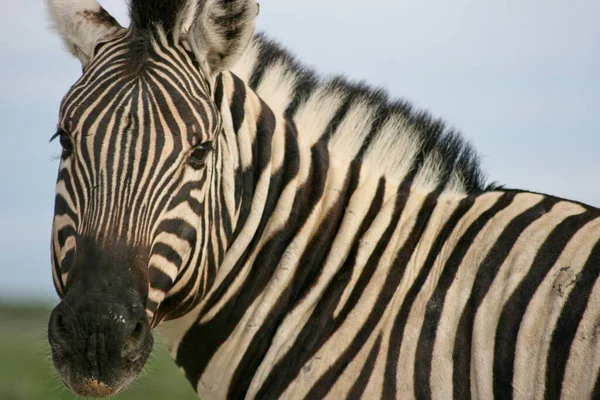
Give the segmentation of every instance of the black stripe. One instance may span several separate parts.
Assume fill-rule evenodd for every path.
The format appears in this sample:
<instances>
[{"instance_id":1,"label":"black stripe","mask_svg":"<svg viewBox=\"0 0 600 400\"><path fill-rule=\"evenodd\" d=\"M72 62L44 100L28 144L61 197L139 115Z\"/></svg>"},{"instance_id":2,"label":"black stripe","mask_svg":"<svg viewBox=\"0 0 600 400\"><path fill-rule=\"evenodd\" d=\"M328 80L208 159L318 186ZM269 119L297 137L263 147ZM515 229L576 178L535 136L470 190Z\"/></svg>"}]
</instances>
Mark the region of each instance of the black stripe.
<instances>
[{"instance_id":1,"label":"black stripe","mask_svg":"<svg viewBox=\"0 0 600 400\"><path fill-rule=\"evenodd\" d=\"M148 270L148 279L151 287L155 289L159 290L165 293L169 290L173 283L172 279L166 274L162 271L155 267L151 266Z\"/></svg>"},{"instance_id":2,"label":"black stripe","mask_svg":"<svg viewBox=\"0 0 600 400\"><path fill-rule=\"evenodd\" d=\"M382 338L381 333L377 339L367 358L367 359L358 377L355 381L350 390L346 398L349 400L360 399L364 393L369 382L371 376L374 370L375 362L377 358L381 344Z\"/></svg>"},{"instance_id":3,"label":"black stripe","mask_svg":"<svg viewBox=\"0 0 600 400\"><path fill-rule=\"evenodd\" d=\"M62 259L61 268L61 272L64 273L69 273L71 270L73 266L75 259L75 249L71 249L67 251ZM64 285L68 285L68 284L71 279L72 274L70 274L66 277L68 282L63 282Z\"/></svg>"},{"instance_id":4,"label":"black stripe","mask_svg":"<svg viewBox=\"0 0 600 400\"><path fill-rule=\"evenodd\" d=\"M236 181L241 181L240 185L242 192L240 195L241 199L241 207L235 230L231 240L235 240L245 224L248 217L249 217L251 204L254 196L254 191L260 176L270 162L272 138L275 130L276 121L273 113L265 104L261 102L262 107L257 122L257 129L255 141L253 144L253 165L236 176Z\"/></svg>"},{"instance_id":5,"label":"black stripe","mask_svg":"<svg viewBox=\"0 0 600 400\"><path fill-rule=\"evenodd\" d=\"M460 221L471 208L475 200L475 196L470 196L461 200L459 204L438 234L428 254L427 258L416 279L406 297L402 306L404 308L406 303L408 306L403 316L402 310L398 315L399 323L404 323L407 321L402 322L402 318L406 319L418 292L422 287L434 264L442 249ZM430 376L431 368L431 358L433 347L431 340L436 327L427 324L428 311L429 307L440 307L442 305L428 302L422 327L417 346L414 370L414 383L415 397L418 399L427 399L431 398ZM398 347L395 351L399 352L401 344L401 340ZM400 328L403 332L404 327Z\"/></svg>"},{"instance_id":6,"label":"black stripe","mask_svg":"<svg viewBox=\"0 0 600 400\"><path fill-rule=\"evenodd\" d=\"M223 100L224 92L223 78L223 74L221 73L216 77L215 84L214 94L213 98L216 105L217 105L218 111L220 114Z\"/></svg>"},{"instance_id":7,"label":"black stripe","mask_svg":"<svg viewBox=\"0 0 600 400\"><path fill-rule=\"evenodd\" d=\"M600 371L597 375L596 382L593 389L591 399L600 399Z\"/></svg>"},{"instance_id":8,"label":"black stripe","mask_svg":"<svg viewBox=\"0 0 600 400\"><path fill-rule=\"evenodd\" d=\"M154 313L155 313L158 308L159 304L149 299L147 299L146 304L146 309Z\"/></svg>"},{"instance_id":9,"label":"black stripe","mask_svg":"<svg viewBox=\"0 0 600 400\"><path fill-rule=\"evenodd\" d=\"M53 270L56 276L56 279L53 279L54 286L61 299L64 294L65 290L65 283L62 278L61 264L58 258L58 253L53 245L52 250L52 257L54 262L53 265Z\"/></svg>"},{"instance_id":10,"label":"black stripe","mask_svg":"<svg viewBox=\"0 0 600 400\"><path fill-rule=\"evenodd\" d=\"M363 159L368 148L375 138L380 134L383 127L393 116L390 107L386 104L385 106L381 106L374 109L374 113L373 122L368 134L364 139L356 159Z\"/></svg>"},{"instance_id":11,"label":"black stripe","mask_svg":"<svg viewBox=\"0 0 600 400\"><path fill-rule=\"evenodd\" d=\"M590 295L595 284L600 275L600 240L592 250L583 269L577 276L575 285L563 307L552 336L546 368L546 382L544 398L548 400L560 398L566 368L570 355L570 350L580 323L587 308Z\"/></svg>"},{"instance_id":12,"label":"black stripe","mask_svg":"<svg viewBox=\"0 0 600 400\"><path fill-rule=\"evenodd\" d=\"M152 248L152 254L161 256L174 265L179 269L182 265L182 260L179 254L170 246L164 243L156 242Z\"/></svg>"},{"instance_id":13,"label":"black stripe","mask_svg":"<svg viewBox=\"0 0 600 400\"><path fill-rule=\"evenodd\" d=\"M204 186L207 178L204 172L199 180L187 181L179 189L170 201L168 205L167 211L171 211L186 202L190 208L199 218L203 215L204 211L203 203L192 196L191 192Z\"/></svg>"},{"instance_id":14,"label":"black stripe","mask_svg":"<svg viewBox=\"0 0 600 400\"><path fill-rule=\"evenodd\" d=\"M173 148L168 155L159 169L153 172L152 176L158 177L154 183L155 187L150 187L148 182L144 188L145 192L143 197L147 200L148 214L146 221L150 224L158 219L170 200L170 196L146 196L150 191L157 193L168 193L172 192L171 188L176 188L179 183L179 179L165 179L161 185L159 177L169 175L169 171L182 150L181 143L173 138ZM165 150L166 140L167 135L161 133L162 130L167 130L172 129L168 126L175 124L177 130L178 128L177 123L169 113L165 114L161 114L161 101L164 106L166 99L159 93L155 93L150 97L151 101L150 106L150 114L154 116L154 123L157 133L155 136L155 156L154 163L158 163L158 161ZM161 121L158 117L159 114L165 115L165 119L170 120L165 128ZM177 131L172 132L172 134L177 136ZM171 175L175 171L171 171ZM154 214L151 213L154 209Z\"/></svg>"},{"instance_id":15,"label":"black stripe","mask_svg":"<svg viewBox=\"0 0 600 400\"><path fill-rule=\"evenodd\" d=\"M194 268L192 275L186 282L183 288L175 293L170 294L161 302L159 311L157 317L161 320L165 319L170 320L182 317L192 310L201 300L203 292L199 286L198 291L193 291L197 284L200 278L199 273L199 268ZM177 278L174 284L177 284Z\"/></svg>"},{"instance_id":16,"label":"black stripe","mask_svg":"<svg viewBox=\"0 0 600 400\"><path fill-rule=\"evenodd\" d=\"M127 189L127 178L121 181L121 176L126 171L127 155L127 144L128 138L131 134L131 118L129 118L129 122L126 126L121 126L121 122L123 121L125 112L125 107L118 107L114 115L115 121L115 126L117 130L112 136L114 139L115 152L109 150L108 157L107 170L110 170L109 174L118 183L113 204L117 204L121 206L117 209L111 211L111 224L117 229L118 220L120 212L124 211L128 206L129 202L123 203L123 197ZM132 93L123 105L131 105L139 95L139 85L135 85L132 89ZM115 151L118 145L119 151Z\"/></svg>"},{"instance_id":17,"label":"black stripe","mask_svg":"<svg viewBox=\"0 0 600 400\"><path fill-rule=\"evenodd\" d=\"M340 92L345 96L344 100L337 110L333 117L329 122L322 136L322 140L328 141L335 132L337 128L341 123L344 119L348 113L353 103L354 99L351 93Z\"/></svg>"},{"instance_id":18,"label":"black stripe","mask_svg":"<svg viewBox=\"0 0 600 400\"><path fill-rule=\"evenodd\" d=\"M589 212L579 214L568 217L558 224L540 247L532 264L527 274L505 304L500 316L495 337L494 358L494 394L495 398L510 399L513 395L513 386L514 366L518 334L527 308L533 296L552 268L573 236L595 216Z\"/></svg>"},{"instance_id":19,"label":"black stripe","mask_svg":"<svg viewBox=\"0 0 600 400\"><path fill-rule=\"evenodd\" d=\"M386 367L384 375L383 394L383 398L396 398L396 386L397 366L401 347L403 339L403 333L410 309L417 294L429 271L421 271L406 296L396 317L391 331L386 362ZM391 291L392 297L389 298L390 303L404 275L404 272L422 236L425 232L431 216L435 209L440 192L433 192L427 196L422 205L413 228L409 236L396 256L384 287L390 285L387 290ZM381 308L386 308L382 304Z\"/></svg>"},{"instance_id":20,"label":"black stripe","mask_svg":"<svg viewBox=\"0 0 600 400\"><path fill-rule=\"evenodd\" d=\"M172 47L168 48L159 44L159 49L166 55L159 55L158 52L150 55L149 61L151 61L153 67L157 67L173 76L169 71L173 71L177 78L176 82L185 89L186 93L190 96L190 100L194 101L198 96L206 100L207 93L206 88L202 86L203 80L199 74L197 69L193 66L194 60L186 53L181 51L177 48Z\"/></svg>"},{"instance_id":21,"label":"black stripe","mask_svg":"<svg viewBox=\"0 0 600 400\"><path fill-rule=\"evenodd\" d=\"M245 118L246 87L243 81L236 76L231 73L232 80L233 78L234 90L232 96L230 107L230 111L233 125L233 132L237 135Z\"/></svg>"},{"instance_id":22,"label":"black stripe","mask_svg":"<svg viewBox=\"0 0 600 400\"><path fill-rule=\"evenodd\" d=\"M219 186L218 195L218 201L222 206L222 213L221 211L222 216L221 220L223 225L223 231L225 238L230 239L232 235L233 231L232 222L233 224L232 217L229 210L226 206L225 195L225 189L224 191L222 182Z\"/></svg>"},{"instance_id":23,"label":"black stripe","mask_svg":"<svg viewBox=\"0 0 600 400\"><path fill-rule=\"evenodd\" d=\"M321 274L323 263L329 254L333 242L337 234L350 199L350 195L357 188L360 171L357 164L353 164L350 168L343 186L339 193L339 197L319 226L318 230L312 235L310 241L304 250L292 277L291 281L278 297L276 301L277 306L272 309L259 329L247 349L234 374L228 393L228 398L233 399L244 397L254 375L270 346L277 329L284 317L300 303L310 291ZM265 263L262 259L257 259L256 263ZM324 154L317 153L317 157L324 157ZM325 149L325 145L318 148Z\"/></svg>"},{"instance_id":24,"label":"black stripe","mask_svg":"<svg viewBox=\"0 0 600 400\"><path fill-rule=\"evenodd\" d=\"M124 134L131 136L131 141L127 158L127 170L126 174L127 190L126 198L130 199L125 204L126 209L125 214L126 218L124 221L126 231L128 219L139 205L133 203L134 196L136 195L140 179L140 175L144 170L144 156L142 152L140 159L137 158L136 151L138 145L144 145L144 139L148 139L142 134L135 134L142 129L143 122L140 123L139 115L144 115L144 108L143 104L145 96L142 95L144 88L139 88L136 98L134 98L131 104L132 109L129 117L133 128L128 132L125 130ZM134 179L134 172L137 166L137 174ZM142 104L141 108L138 103L141 99Z\"/></svg>"},{"instance_id":25,"label":"black stripe","mask_svg":"<svg viewBox=\"0 0 600 400\"><path fill-rule=\"evenodd\" d=\"M194 246L196 242L197 238L197 233L196 228L189 223L189 222L179 218L174 218L170 219L165 219L161 221L156 231L155 235L157 236L161 233L169 233L174 235L183 240L187 241L190 246Z\"/></svg>"},{"instance_id":26,"label":"black stripe","mask_svg":"<svg viewBox=\"0 0 600 400\"><path fill-rule=\"evenodd\" d=\"M285 112L286 119L293 119L300 105L306 102L314 91L318 84L315 74L311 71L305 70L298 71L297 79L295 80L296 84L294 89L293 98Z\"/></svg>"},{"instance_id":27,"label":"black stripe","mask_svg":"<svg viewBox=\"0 0 600 400\"><path fill-rule=\"evenodd\" d=\"M498 198L494 205L480 215L468 228L460 238L456 244L443 269L434 291L427 304L423 325L419 339L418 345L424 354L418 356L425 361L429 360L427 364L420 361L420 367L431 371L431 357L437 333L437 329L447 293L451 285L455 280L458 269L471 245L480 232L493 217L510 205L514 198L514 194L508 194L504 193ZM426 376L430 377L430 371Z\"/></svg>"},{"instance_id":28,"label":"black stripe","mask_svg":"<svg viewBox=\"0 0 600 400\"><path fill-rule=\"evenodd\" d=\"M90 116L85 122L82 132L90 132L90 128L94 123L98 122L98 129L94 132L93 139L94 152L96 157L96 165L88 165L88 169L93 179L94 173L98 173L100 165L100 160L99 158L102 153L102 148L108 141L107 150L107 157L106 168L104 171L107 184L100 187L105 195L105 204L110 204L110 200L113 193L111 182L118 179L116 174L119 172L120 153L119 155L116 150L118 140L123 140L126 135L120 134L111 134L105 130L110 125L110 121L115 118L117 128L124 111L122 106L126 101L126 97L133 85L120 87L117 85L119 92L115 94L114 98L109 94L105 96L111 100L115 100L112 109L108 112L98 121L96 117L104 111L96 106L91 112ZM117 212L111 213L103 212L108 210L101 210L102 217L98 229L100 231L105 231L113 219L117 217ZM79 148L87 150L87 146L84 145ZM121 107L113 107L118 104ZM85 160L90 161L87 157ZM108 107L108 103L104 106Z\"/></svg>"},{"instance_id":29,"label":"black stripe","mask_svg":"<svg viewBox=\"0 0 600 400\"><path fill-rule=\"evenodd\" d=\"M478 267L471 293L459 320L454 346L453 392L456 399L471 399L471 367L474 320L480 305L488 292L499 270L522 233L531 224L547 213L558 200L552 197L546 197L519 215L514 217L497 238L492 248ZM478 266L470 266L474 268Z\"/></svg>"},{"instance_id":30,"label":"black stripe","mask_svg":"<svg viewBox=\"0 0 600 400\"><path fill-rule=\"evenodd\" d=\"M209 104L213 101L200 91L196 94L191 92L182 86L177 86L181 80L179 71L163 68L162 60L156 62L153 66L152 72L148 71L147 76L151 76L159 82L161 88L168 93L168 97L171 99L177 110L178 117L185 122L187 126L192 126L199 122L200 130L211 134L210 129L210 123L208 115L213 113L210 105L205 106L202 100ZM189 143L194 143L198 138L192 129L183 132L178 127L170 127L171 134L175 136L186 135L186 138ZM164 102L162 109L168 111L162 114L163 116L170 113L168 108ZM155 87L151 92L154 95L161 90ZM157 71L162 72L166 77L161 76ZM150 78L146 80L156 85ZM194 113L199 108L200 112ZM199 117L202 121L197 121Z\"/></svg>"},{"instance_id":31,"label":"black stripe","mask_svg":"<svg viewBox=\"0 0 600 400\"><path fill-rule=\"evenodd\" d=\"M194 257L190 256L185 266L181 268L173 284L174 285L178 284L186 274L189 268L193 268L192 274L181 289L174 293L170 293L161 303L156 317L160 320L166 317L170 319L181 317L191 310L200 301L203 294L201 290L193 291L198 281L201 270L197 264L192 264ZM196 254L197 242L190 251L190 255ZM208 285L212 284L211 280Z\"/></svg>"},{"instance_id":32,"label":"black stripe","mask_svg":"<svg viewBox=\"0 0 600 400\"><path fill-rule=\"evenodd\" d=\"M211 231L213 232L209 235L213 236L217 243L213 246L213 240L209 240L209 254L211 254L211 258L214 258L215 250L217 254L216 256L217 260L221 260L224 251L223 247L223 238L221 232L221 203L217 200L219 199L216 193L213 190L213 194L210 199L211 201L209 208L209 218L213 225ZM216 250L212 247L216 245Z\"/></svg>"},{"instance_id":33,"label":"black stripe","mask_svg":"<svg viewBox=\"0 0 600 400\"><path fill-rule=\"evenodd\" d=\"M73 162L70 168L64 168L59 170L58 178L56 183L62 182L65 188L64 190L69 197L75 207L83 202L83 191L81 186L74 184L77 182L76 178L73 174L72 168ZM67 213L72 218L76 225L78 224L80 218L78 214L81 210L71 210L65 202L64 206L68 207L68 212L66 209L61 213ZM56 210L54 214L57 214Z\"/></svg>"},{"instance_id":34,"label":"black stripe","mask_svg":"<svg viewBox=\"0 0 600 400\"><path fill-rule=\"evenodd\" d=\"M63 248L67 239L76 235L76 233L75 228L71 225L66 225L58 230L57 234L58 242L60 248Z\"/></svg>"},{"instance_id":35,"label":"black stripe","mask_svg":"<svg viewBox=\"0 0 600 400\"><path fill-rule=\"evenodd\" d=\"M322 148L313 165L311 179L299 190L286 226L264 245L257 256L247 279L232 298L214 318L204 324L192 327L184 337L178 351L176 362L185 369L187 379L195 385L219 346L226 341L246 311L238 304L251 304L262 293L275 271L281 256L293 238L297 228L302 226L308 217L306 210L311 209L321 197L324 190L328 169L328 161L326 148ZM206 300L206 304L203 310L207 312L216 305L225 293L258 244L273 212L283 189L298 173L298 162L283 163L285 170L276 171L271 177L269 190L259 225L254 237L248 247L219 287L215 288ZM270 145L274 127L274 116L264 105L260 119L264 122L258 126L257 141L258 145L268 141L256 160L255 167L263 171L270 159ZM252 199L244 198L244 202Z\"/></svg>"},{"instance_id":36,"label":"black stripe","mask_svg":"<svg viewBox=\"0 0 600 400\"><path fill-rule=\"evenodd\" d=\"M360 239L367 231L380 211L383 201L386 183L384 179L380 179L377 191L367 214L354 238L353 245L346 261L315 307L313 313L302 328L293 345L271 370L257 393L257 398L278 398L298 375L301 370L342 324L350 313L376 269L379 260L390 240L394 230L393 224L388 227L378 242L373 254L363 269L352 292L337 318L333 315L356 267L356 259L360 245ZM404 206L405 197L398 196L392 214L392 220L397 220Z\"/></svg>"},{"instance_id":37,"label":"black stripe","mask_svg":"<svg viewBox=\"0 0 600 400\"><path fill-rule=\"evenodd\" d=\"M142 96L142 104L141 109L138 109L139 112L143 112L143 123L140 123L141 118L138 118L138 130L142 130L138 136L141 143L141 149L139 158L137 159L138 173L138 177L132 184L132 192L134 195L132 199L141 191L142 185L146 186L146 181L141 181L144 173L148 167L148 157L150 150L151 143L150 120L149 114L151 113L151 108L149 96ZM138 219L133 219L138 221L141 216L141 207L143 207L144 200L144 196L140 196L140 201L142 204L138 205ZM147 82L143 82L144 90L145 92L150 90ZM150 179L152 175L150 173L146 179Z\"/></svg>"},{"instance_id":38,"label":"black stripe","mask_svg":"<svg viewBox=\"0 0 600 400\"><path fill-rule=\"evenodd\" d=\"M75 224L78 224L79 219L77 213L76 215L76 210L72 210L68 205L67 201L62 194L57 194L55 197L54 211L54 215L57 216L66 215L73 220Z\"/></svg>"},{"instance_id":39,"label":"black stripe","mask_svg":"<svg viewBox=\"0 0 600 400\"><path fill-rule=\"evenodd\" d=\"M249 86L255 91L263 78L268 67L277 62L280 61L285 54L282 50L278 48L271 43L266 41L260 41L260 45L258 48L258 53L256 57L256 64L249 80Z\"/></svg>"},{"instance_id":40,"label":"black stripe","mask_svg":"<svg viewBox=\"0 0 600 400\"><path fill-rule=\"evenodd\" d=\"M182 131L179 125L179 120L189 123L193 123L197 122L197 116L203 119L201 127L208 130L209 123L206 111L197 113L194 112L199 103L192 98L182 87L175 86L178 80L177 76L172 74L172 71L164 71L160 74L153 70L146 72L149 81L155 84L152 94L160 105L161 115L166 122L170 134L176 137L188 134L188 131ZM175 107L176 115L169 111L169 102ZM176 149L181 151L181 143L174 139ZM212 101L205 97L203 98L207 101ZM190 141L195 138L187 138Z\"/></svg>"},{"instance_id":41,"label":"black stripe","mask_svg":"<svg viewBox=\"0 0 600 400\"><path fill-rule=\"evenodd\" d=\"M419 211L414 225L407 239L397 253L394 260L391 264L385 280L374 305L365 322L360 328L350 345L313 387L307 397L312 398L321 398L326 396L334 385L336 380L360 351L379 323L385 311L397 292L398 286L404 276L405 269L422 235L426 228L440 193L431 193L425 199ZM392 398L386 396L386 385L390 384L387 379L390 369L388 364L384 380L383 398ZM399 192L398 197L406 199L399 201L405 201L410 192ZM398 220L392 220L390 224L397 228ZM374 262L379 263L380 258L378 257Z\"/></svg>"},{"instance_id":42,"label":"black stripe","mask_svg":"<svg viewBox=\"0 0 600 400\"><path fill-rule=\"evenodd\" d=\"M107 66L116 67L123 66L126 62L123 51L125 47L123 43L115 43L115 46L106 46L102 49L109 49L101 56L97 56L93 59L83 75L79 78L65 97L60 110L62 115L67 116L71 116L73 109L80 106L82 98L89 96L90 83L94 82L95 90L106 86L110 81L114 81L115 69L107 73Z\"/></svg>"}]
</instances>

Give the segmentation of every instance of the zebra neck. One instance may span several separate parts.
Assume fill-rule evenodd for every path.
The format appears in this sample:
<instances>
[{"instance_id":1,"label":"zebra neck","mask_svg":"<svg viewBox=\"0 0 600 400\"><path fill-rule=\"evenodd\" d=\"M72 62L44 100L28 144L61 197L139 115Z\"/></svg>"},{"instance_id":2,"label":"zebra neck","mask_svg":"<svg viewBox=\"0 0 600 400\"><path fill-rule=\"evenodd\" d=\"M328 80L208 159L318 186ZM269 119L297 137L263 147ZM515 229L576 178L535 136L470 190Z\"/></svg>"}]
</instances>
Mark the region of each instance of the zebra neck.
<instances>
[{"instance_id":1,"label":"zebra neck","mask_svg":"<svg viewBox=\"0 0 600 400\"><path fill-rule=\"evenodd\" d=\"M237 77L229 73L224 73L218 77L215 87L215 100L220 110L223 126L218 145L218 159L213 179L213 199L219 209L218 216L223 255L229 250L232 245L242 237L252 236L257 227L256 219L260 219L263 209L261 202L268 194L278 190L279 182L272 177L283 164L284 153L273 143L279 133L279 121L267 105L263 102ZM216 260L220 266L223 262L223 256Z\"/></svg>"}]
</instances>

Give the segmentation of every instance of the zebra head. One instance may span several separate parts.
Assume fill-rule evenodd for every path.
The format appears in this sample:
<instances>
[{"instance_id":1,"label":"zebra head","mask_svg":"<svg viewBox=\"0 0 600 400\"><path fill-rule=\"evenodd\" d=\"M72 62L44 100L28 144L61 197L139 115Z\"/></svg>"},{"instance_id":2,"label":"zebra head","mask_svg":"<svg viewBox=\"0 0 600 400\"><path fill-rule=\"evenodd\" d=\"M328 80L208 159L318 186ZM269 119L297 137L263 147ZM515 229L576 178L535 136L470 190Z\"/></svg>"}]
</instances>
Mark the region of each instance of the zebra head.
<instances>
[{"instance_id":1,"label":"zebra head","mask_svg":"<svg viewBox=\"0 0 600 400\"><path fill-rule=\"evenodd\" d=\"M95 0L49 0L49 9L56 28L69 49L81 62L84 72L62 100L56 136L63 147L57 180L52 240L53 277L56 289L62 300L52 313L49 324L49 339L55 366L65 384L82 396L110 396L124 389L143 367L152 347L151 328L163 319L183 314L199 301L214 275L215 261L210 237L217 213L214 209L217 195L221 122L213 88L217 75L232 66L251 39L258 6L254 0L160 1L131 1L131 27L123 29Z\"/></svg>"}]
</instances>

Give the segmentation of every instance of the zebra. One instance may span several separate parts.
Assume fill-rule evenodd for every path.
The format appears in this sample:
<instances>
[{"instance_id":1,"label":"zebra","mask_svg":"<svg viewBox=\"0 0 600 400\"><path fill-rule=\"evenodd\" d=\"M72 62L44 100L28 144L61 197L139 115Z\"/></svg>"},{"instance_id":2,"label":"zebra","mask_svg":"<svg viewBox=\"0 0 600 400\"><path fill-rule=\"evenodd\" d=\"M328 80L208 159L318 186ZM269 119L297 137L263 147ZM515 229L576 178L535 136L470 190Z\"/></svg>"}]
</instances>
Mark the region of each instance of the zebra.
<instances>
[{"instance_id":1,"label":"zebra","mask_svg":"<svg viewBox=\"0 0 600 400\"><path fill-rule=\"evenodd\" d=\"M390 398L600 398L600 282L600 210L578 202L487 183L474 148L456 131L404 101L389 99L385 92L339 78L321 79L270 38L254 32L259 6L254 0L130 1L130 27L124 28L94 0L47 0L50 18L69 51L82 63L82 75L62 99L56 135L62 147L57 180L51 244L53 281L61 300L50 316L48 334L54 365L65 385L81 396L107 397L123 391L142 369L153 346L152 330L156 329L182 372L202 399Z\"/></svg>"}]
</instances>

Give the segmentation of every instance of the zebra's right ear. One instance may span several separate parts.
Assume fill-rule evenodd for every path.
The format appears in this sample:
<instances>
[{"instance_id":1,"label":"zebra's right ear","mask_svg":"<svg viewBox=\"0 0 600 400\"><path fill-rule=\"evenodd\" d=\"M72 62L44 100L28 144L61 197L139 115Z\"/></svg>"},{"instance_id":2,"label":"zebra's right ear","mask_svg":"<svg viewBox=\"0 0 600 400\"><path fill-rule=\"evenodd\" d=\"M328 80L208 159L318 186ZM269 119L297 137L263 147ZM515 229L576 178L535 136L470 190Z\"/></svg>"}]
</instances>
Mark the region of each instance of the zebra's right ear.
<instances>
[{"instance_id":1,"label":"zebra's right ear","mask_svg":"<svg viewBox=\"0 0 600 400\"><path fill-rule=\"evenodd\" d=\"M99 40L111 36L122 29L118 22L94 0L47 0L48 10L54 26L62 38L66 45L68 50L80 60L84 69L85 69L92 57L94 49Z\"/></svg>"}]
</instances>

